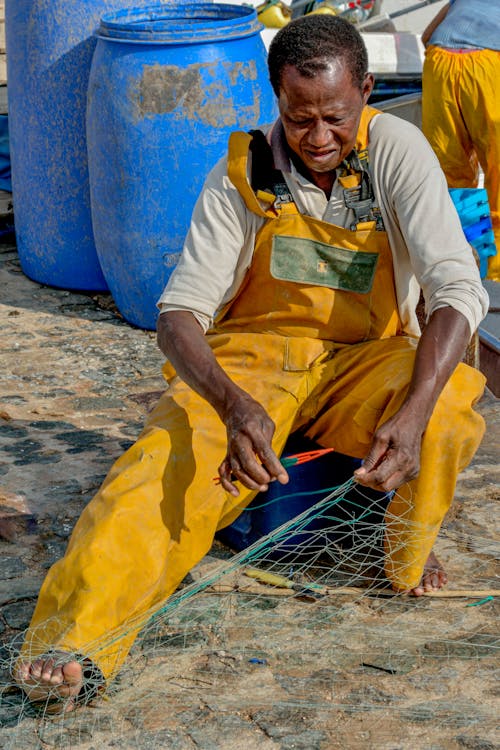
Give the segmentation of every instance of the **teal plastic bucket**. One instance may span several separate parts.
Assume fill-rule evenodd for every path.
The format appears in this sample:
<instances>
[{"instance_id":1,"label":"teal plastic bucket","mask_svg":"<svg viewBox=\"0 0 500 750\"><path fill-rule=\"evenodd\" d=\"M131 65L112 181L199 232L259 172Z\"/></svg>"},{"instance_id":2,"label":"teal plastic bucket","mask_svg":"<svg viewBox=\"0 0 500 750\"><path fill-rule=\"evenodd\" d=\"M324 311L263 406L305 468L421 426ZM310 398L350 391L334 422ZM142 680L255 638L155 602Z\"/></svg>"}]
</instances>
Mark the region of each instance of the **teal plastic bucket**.
<instances>
[{"instance_id":1,"label":"teal plastic bucket","mask_svg":"<svg viewBox=\"0 0 500 750\"><path fill-rule=\"evenodd\" d=\"M90 74L87 119L88 154L93 225L98 255L107 284L122 315L133 325L154 330L157 317L156 302L179 258L194 205L209 170L226 151L230 132L271 125L277 114L275 99L268 77L266 52L255 10L248 6L203 3L133 9L103 16Z\"/></svg>"},{"instance_id":2,"label":"teal plastic bucket","mask_svg":"<svg viewBox=\"0 0 500 750\"><path fill-rule=\"evenodd\" d=\"M486 278L488 270L488 258L495 256L497 251L495 241L487 192L485 188L450 188L449 192L459 216L464 233L468 241L475 249L479 258L481 278Z\"/></svg>"}]
</instances>

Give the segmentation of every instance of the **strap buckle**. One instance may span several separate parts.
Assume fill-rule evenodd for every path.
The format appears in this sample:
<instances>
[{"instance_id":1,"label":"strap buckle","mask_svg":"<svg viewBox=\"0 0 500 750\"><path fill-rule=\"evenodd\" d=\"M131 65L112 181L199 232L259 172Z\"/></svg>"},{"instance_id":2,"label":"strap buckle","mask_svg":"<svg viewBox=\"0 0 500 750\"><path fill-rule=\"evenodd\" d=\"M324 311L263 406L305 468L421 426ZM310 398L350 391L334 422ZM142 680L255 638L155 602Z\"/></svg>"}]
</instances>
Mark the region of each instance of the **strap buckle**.
<instances>
[{"instance_id":1,"label":"strap buckle","mask_svg":"<svg viewBox=\"0 0 500 750\"><path fill-rule=\"evenodd\" d=\"M373 208L373 198L371 197L364 199L360 199L361 191L360 185L355 187L344 189L344 200L346 207L354 212L355 216L355 221L350 226L350 231L356 231L358 224L362 222L375 220L374 219L372 208Z\"/></svg>"}]
</instances>

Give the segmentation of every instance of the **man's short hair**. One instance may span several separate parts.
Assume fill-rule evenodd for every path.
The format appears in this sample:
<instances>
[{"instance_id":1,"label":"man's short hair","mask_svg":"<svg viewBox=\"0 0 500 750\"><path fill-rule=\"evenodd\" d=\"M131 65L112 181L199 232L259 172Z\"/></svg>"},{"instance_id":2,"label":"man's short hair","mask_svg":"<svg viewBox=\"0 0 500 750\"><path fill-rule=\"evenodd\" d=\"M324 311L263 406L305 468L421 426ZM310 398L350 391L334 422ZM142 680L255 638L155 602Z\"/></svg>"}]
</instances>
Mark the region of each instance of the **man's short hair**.
<instances>
[{"instance_id":1,"label":"man's short hair","mask_svg":"<svg viewBox=\"0 0 500 750\"><path fill-rule=\"evenodd\" d=\"M361 36L351 23L337 16L322 14L310 14L291 21L276 34L271 43L268 55L268 65L271 84L277 96L279 96L282 72L286 65L295 66L302 76L312 78L320 71L326 69L331 60L341 58L351 73L353 84L361 89L368 69L368 58L366 48Z\"/></svg>"}]
</instances>

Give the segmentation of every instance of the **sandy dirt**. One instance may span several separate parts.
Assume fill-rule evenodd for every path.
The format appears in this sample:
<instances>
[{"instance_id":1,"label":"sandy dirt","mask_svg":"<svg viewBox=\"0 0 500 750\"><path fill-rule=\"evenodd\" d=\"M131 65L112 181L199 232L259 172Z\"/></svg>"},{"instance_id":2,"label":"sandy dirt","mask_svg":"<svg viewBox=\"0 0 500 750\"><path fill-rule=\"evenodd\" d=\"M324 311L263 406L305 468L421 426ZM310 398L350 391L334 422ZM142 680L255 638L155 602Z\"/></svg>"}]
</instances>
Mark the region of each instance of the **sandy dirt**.
<instances>
[{"instance_id":1,"label":"sandy dirt","mask_svg":"<svg viewBox=\"0 0 500 750\"><path fill-rule=\"evenodd\" d=\"M170 623L161 623L136 645L110 699L79 710L62 721L27 714L19 724L21 697L15 690L5 688L0 706L0 747L20 750L50 747L192 750L332 750L337 748L387 750L489 750L500 746L495 730L498 705L495 673L498 626L498 599L425 599L329 596L315 602L267 594L254 599L236 591L224 594L208 591ZM23 276L14 245L0 245L1 330L0 407L0 624L3 664L2 685L8 686L8 643L27 626L45 570L62 555L76 519L102 480L112 461L136 438L146 414L164 387L160 372L162 361L153 333L135 329L122 320L108 295L87 295L43 287ZM478 590L499 589L497 525L499 420L498 400L487 392L477 407L487 421L487 435L472 464L460 477L455 500L438 541L437 550L450 575L449 588ZM225 559L232 553L217 543L210 556Z\"/></svg>"}]
</instances>

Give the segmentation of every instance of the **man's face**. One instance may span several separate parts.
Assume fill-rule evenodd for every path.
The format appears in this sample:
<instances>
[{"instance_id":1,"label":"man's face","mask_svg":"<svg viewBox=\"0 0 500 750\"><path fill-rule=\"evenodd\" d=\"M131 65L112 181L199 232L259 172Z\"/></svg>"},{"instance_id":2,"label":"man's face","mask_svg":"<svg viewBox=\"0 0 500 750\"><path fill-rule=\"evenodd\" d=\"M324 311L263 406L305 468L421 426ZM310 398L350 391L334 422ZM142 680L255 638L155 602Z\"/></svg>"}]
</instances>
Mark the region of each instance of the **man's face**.
<instances>
[{"instance_id":1,"label":"man's face","mask_svg":"<svg viewBox=\"0 0 500 750\"><path fill-rule=\"evenodd\" d=\"M278 102L281 117L287 141L291 149L302 161L309 171L314 182L322 187L332 177L332 173L351 151L355 143L361 112L373 88L373 78L371 74L367 74L361 91L354 85L349 71L342 60L332 60L326 69L320 71L312 78L302 76L294 66L286 66L282 73L280 92Z\"/></svg>"}]
</instances>

